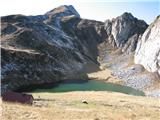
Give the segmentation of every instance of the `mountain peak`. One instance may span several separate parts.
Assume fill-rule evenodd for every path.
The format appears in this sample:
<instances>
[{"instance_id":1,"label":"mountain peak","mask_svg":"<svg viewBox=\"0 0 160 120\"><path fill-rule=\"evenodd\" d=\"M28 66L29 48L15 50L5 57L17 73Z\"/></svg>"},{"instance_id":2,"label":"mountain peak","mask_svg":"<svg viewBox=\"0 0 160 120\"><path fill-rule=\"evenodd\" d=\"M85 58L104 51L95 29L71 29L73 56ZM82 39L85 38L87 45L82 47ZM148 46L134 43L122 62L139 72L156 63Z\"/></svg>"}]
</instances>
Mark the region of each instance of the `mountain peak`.
<instances>
[{"instance_id":1,"label":"mountain peak","mask_svg":"<svg viewBox=\"0 0 160 120\"><path fill-rule=\"evenodd\" d=\"M125 18L133 20L131 19L134 19L134 17L131 13L127 12L124 12L120 17L121 17L125 19Z\"/></svg>"},{"instance_id":2,"label":"mountain peak","mask_svg":"<svg viewBox=\"0 0 160 120\"><path fill-rule=\"evenodd\" d=\"M125 12L121 15L124 16L133 16L132 13L128 12Z\"/></svg>"},{"instance_id":3,"label":"mountain peak","mask_svg":"<svg viewBox=\"0 0 160 120\"><path fill-rule=\"evenodd\" d=\"M46 15L53 15L62 13L66 13L66 15L74 15L78 17L80 17L79 13L77 12L75 8L71 5L62 5L46 13Z\"/></svg>"}]
</instances>

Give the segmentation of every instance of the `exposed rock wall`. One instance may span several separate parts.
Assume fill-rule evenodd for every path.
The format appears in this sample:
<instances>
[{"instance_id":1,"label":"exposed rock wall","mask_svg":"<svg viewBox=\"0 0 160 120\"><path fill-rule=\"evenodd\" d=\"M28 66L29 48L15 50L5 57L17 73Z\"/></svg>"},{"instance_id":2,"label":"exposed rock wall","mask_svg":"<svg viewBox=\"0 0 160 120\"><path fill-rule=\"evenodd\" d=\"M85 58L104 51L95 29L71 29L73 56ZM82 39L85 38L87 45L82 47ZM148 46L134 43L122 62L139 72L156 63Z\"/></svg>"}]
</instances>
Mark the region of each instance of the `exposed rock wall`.
<instances>
[{"instance_id":1,"label":"exposed rock wall","mask_svg":"<svg viewBox=\"0 0 160 120\"><path fill-rule=\"evenodd\" d=\"M158 72L160 76L160 16L158 16L154 22L150 25L144 33L143 35L138 42L138 43L135 54L135 58L134 60L136 64L140 64L144 66L145 68L146 69L151 72Z\"/></svg>"},{"instance_id":2,"label":"exposed rock wall","mask_svg":"<svg viewBox=\"0 0 160 120\"><path fill-rule=\"evenodd\" d=\"M127 51L129 53L134 51L136 47L139 35L142 35L145 30L146 29L148 25L143 21L141 20L136 19L138 18L133 17L131 13L127 13L127 12L120 16L111 20L112 21L108 20L105 23L105 27L108 37L108 41L115 47L121 48L123 53Z\"/></svg>"}]
</instances>

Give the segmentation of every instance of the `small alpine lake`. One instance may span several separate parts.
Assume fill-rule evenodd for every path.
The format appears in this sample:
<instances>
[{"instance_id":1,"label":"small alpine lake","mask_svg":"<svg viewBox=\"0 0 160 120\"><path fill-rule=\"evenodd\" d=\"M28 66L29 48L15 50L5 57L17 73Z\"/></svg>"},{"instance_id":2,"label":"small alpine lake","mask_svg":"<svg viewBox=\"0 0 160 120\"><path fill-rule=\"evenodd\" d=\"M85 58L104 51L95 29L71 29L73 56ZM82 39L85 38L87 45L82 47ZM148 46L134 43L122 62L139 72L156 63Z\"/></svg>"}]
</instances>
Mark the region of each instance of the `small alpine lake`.
<instances>
[{"instance_id":1,"label":"small alpine lake","mask_svg":"<svg viewBox=\"0 0 160 120\"><path fill-rule=\"evenodd\" d=\"M34 88L31 92L35 93L42 92L51 92L49 93L54 92L52 93L59 92L63 92L80 91L110 91L123 93L132 95L141 96L145 96L144 92L140 91L130 87L119 85L111 83L106 83L105 81L91 80L84 80L80 81L80 79L77 83L77 81L65 82L60 83L57 85L49 85L49 87L41 87L43 86L36 88Z\"/></svg>"}]
</instances>

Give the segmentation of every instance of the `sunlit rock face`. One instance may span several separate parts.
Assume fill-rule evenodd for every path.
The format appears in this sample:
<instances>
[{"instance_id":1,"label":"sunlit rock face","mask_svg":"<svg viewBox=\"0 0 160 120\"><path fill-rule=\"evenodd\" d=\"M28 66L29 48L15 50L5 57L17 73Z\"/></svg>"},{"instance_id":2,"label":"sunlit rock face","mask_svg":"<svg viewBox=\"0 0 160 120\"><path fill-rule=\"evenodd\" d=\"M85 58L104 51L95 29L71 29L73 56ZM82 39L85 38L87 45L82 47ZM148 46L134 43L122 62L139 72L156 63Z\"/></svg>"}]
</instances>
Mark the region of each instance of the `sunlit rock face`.
<instances>
[{"instance_id":1,"label":"sunlit rock face","mask_svg":"<svg viewBox=\"0 0 160 120\"><path fill-rule=\"evenodd\" d=\"M136 18L130 13L127 13L127 12L121 15L116 18L115 18L110 21L108 19L105 23L105 26L109 41L113 45L119 48L122 48L122 52L133 52L135 49L137 44L138 38L144 32L148 25L143 21Z\"/></svg>"},{"instance_id":2,"label":"sunlit rock face","mask_svg":"<svg viewBox=\"0 0 160 120\"><path fill-rule=\"evenodd\" d=\"M150 25L144 33L142 37L139 41L137 46L135 54L135 58L134 60L136 64L142 64L148 71L153 72L158 72L160 76L160 16L158 16L154 22Z\"/></svg>"},{"instance_id":3,"label":"sunlit rock face","mask_svg":"<svg viewBox=\"0 0 160 120\"><path fill-rule=\"evenodd\" d=\"M69 6L65 5L61 5L63 6L60 6L48 12L44 15L42 16L46 16L49 18L44 21L45 23L53 26L54 25L56 27L61 29L62 27L61 28L61 23L60 22L62 17L73 15L78 18L80 18L80 16L78 12L76 11L72 5L67 5Z\"/></svg>"}]
</instances>

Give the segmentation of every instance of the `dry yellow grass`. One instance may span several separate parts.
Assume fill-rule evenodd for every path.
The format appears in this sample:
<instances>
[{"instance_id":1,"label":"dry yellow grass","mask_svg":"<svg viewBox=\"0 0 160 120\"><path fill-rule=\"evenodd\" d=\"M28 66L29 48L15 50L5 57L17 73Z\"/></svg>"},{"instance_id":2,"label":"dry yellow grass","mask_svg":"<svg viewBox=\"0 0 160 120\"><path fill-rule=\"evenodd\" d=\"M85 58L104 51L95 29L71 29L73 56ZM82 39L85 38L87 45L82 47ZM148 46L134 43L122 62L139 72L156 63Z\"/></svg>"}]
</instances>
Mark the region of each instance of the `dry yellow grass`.
<instances>
[{"instance_id":1,"label":"dry yellow grass","mask_svg":"<svg viewBox=\"0 0 160 120\"><path fill-rule=\"evenodd\" d=\"M160 99L156 99L143 97L132 96L119 93L105 92L95 92L89 91L91 92L78 92L56 93L35 93L33 94L35 98L41 97L39 98L44 99L36 103L40 103L43 105L40 107L30 106L18 104L9 103L3 102L2 106L3 108L3 112L2 119L5 120L159 120L160 118ZM89 104L85 104L80 101L84 100L85 99L88 103ZM51 101L46 101L46 100L50 100Z\"/></svg>"}]
</instances>

